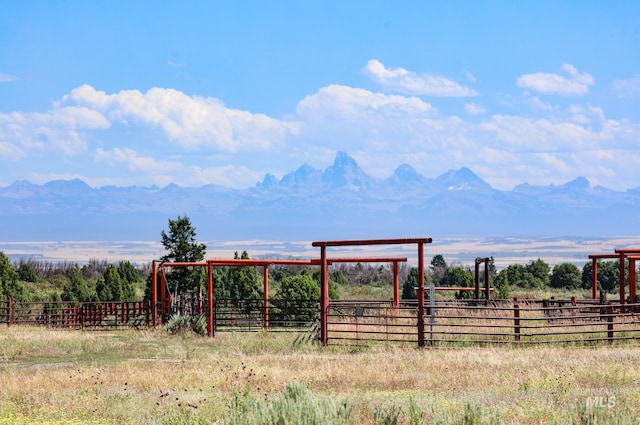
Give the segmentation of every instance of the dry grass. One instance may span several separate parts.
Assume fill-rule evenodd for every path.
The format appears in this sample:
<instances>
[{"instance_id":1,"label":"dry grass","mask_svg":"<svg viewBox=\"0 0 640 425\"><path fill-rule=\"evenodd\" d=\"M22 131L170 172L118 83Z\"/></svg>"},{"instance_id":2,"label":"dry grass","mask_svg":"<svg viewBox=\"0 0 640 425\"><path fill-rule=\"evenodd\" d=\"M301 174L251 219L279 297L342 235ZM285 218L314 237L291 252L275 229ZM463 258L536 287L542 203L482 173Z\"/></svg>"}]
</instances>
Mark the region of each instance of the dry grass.
<instances>
[{"instance_id":1,"label":"dry grass","mask_svg":"<svg viewBox=\"0 0 640 425\"><path fill-rule=\"evenodd\" d=\"M248 392L269 399L280 393L287 382L298 381L315 393L350 401L353 405L352 422L362 424L375 423L374 412L394 407L402 409L401 423L463 423L465 411L476 409L478 421L512 423L589 423L587 400L596 397L615 401L615 407L596 410L596 416L602 421L609 417L621 423L640 423L635 410L640 403L640 349L636 342L589 347L537 346L525 347L481 347L419 350L390 344L372 347L319 347L313 343L301 342L298 334L220 334L214 339L172 337L161 331L84 332L80 331L59 331L25 327L1 327L0 335L0 423L48 423L65 424L88 423L149 424L191 423L223 423L233 394ZM420 414L410 417L409 410L417 407Z\"/></svg>"}]
</instances>

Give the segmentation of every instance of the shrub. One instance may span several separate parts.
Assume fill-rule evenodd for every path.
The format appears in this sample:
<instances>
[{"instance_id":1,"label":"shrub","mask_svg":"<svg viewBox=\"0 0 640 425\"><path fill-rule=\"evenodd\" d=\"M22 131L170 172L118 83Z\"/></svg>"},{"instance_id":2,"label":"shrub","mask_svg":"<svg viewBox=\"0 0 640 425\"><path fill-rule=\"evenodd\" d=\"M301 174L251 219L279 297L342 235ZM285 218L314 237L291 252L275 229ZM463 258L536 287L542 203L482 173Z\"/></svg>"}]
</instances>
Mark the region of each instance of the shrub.
<instances>
[{"instance_id":1,"label":"shrub","mask_svg":"<svg viewBox=\"0 0 640 425\"><path fill-rule=\"evenodd\" d=\"M231 403L229 415L224 418L224 424L231 425L247 425L258 424L262 425L293 424L347 424L352 411L352 405L346 400L336 403L333 399L315 395L304 386L296 381L292 381L285 385L284 393L269 402L249 392L235 395Z\"/></svg>"},{"instance_id":2,"label":"shrub","mask_svg":"<svg viewBox=\"0 0 640 425\"><path fill-rule=\"evenodd\" d=\"M292 324L298 323L299 324L312 322L317 315L317 301L320 295L320 288L317 282L308 274L285 277L282 281L278 293L273 297L272 302L273 307L271 311L272 319L277 322Z\"/></svg>"},{"instance_id":3,"label":"shrub","mask_svg":"<svg viewBox=\"0 0 640 425\"><path fill-rule=\"evenodd\" d=\"M173 315L165 325L164 329L169 333L183 335L193 333L204 336L208 334L208 325L206 316L201 315L197 316L191 316Z\"/></svg>"}]
</instances>

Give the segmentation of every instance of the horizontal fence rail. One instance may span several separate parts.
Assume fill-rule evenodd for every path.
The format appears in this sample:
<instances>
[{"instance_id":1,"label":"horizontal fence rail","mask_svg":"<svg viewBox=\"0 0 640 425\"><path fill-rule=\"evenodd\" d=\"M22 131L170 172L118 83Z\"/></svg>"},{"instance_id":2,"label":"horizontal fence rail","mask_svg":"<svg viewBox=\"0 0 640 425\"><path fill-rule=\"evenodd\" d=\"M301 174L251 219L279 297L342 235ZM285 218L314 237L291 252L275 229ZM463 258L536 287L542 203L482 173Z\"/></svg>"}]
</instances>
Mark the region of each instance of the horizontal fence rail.
<instances>
[{"instance_id":1,"label":"horizontal fence rail","mask_svg":"<svg viewBox=\"0 0 640 425\"><path fill-rule=\"evenodd\" d=\"M150 302L108 302L86 303L62 302L18 302L10 300L0 300L0 322L9 325L31 325L55 328L110 328L153 327L153 308ZM319 307L318 300L274 299L265 304L264 300L243 300L217 299L213 307L214 327L215 331L258 331L266 329L273 331L306 331L317 328ZM157 303L156 310L158 320L157 325L161 326L169 320L170 315L175 314L191 316L203 315L208 318L207 311L197 305L193 307L181 301L171 304L168 300L164 303Z\"/></svg>"},{"instance_id":2,"label":"horizontal fence rail","mask_svg":"<svg viewBox=\"0 0 640 425\"><path fill-rule=\"evenodd\" d=\"M601 341L611 342L640 338L640 304L615 305L552 300L544 301L525 300L521 302L473 300L469 301L447 301L424 305L424 340L427 345L456 345L517 343L521 344L552 343L585 343ZM417 304L406 303L399 306L381 303L343 302L330 302L327 314L327 332L330 344L357 344L371 342L396 342L417 344L418 340L417 316L418 312Z\"/></svg>"},{"instance_id":3,"label":"horizontal fence rail","mask_svg":"<svg viewBox=\"0 0 640 425\"><path fill-rule=\"evenodd\" d=\"M245 300L216 299L214 305L214 327L216 331L251 331L267 329L271 331L292 331L309 329L316 325L318 318L319 306L317 300L290 299L271 299L265 304L263 299Z\"/></svg>"},{"instance_id":4,"label":"horizontal fence rail","mask_svg":"<svg viewBox=\"0 0 640 425\"><path fill-rule=\"evenodd\" d=\"M0 320L10 325L29 325L44 326L54 328L123 328L151 326L151 305L147 302L102 302L77 304L72 302L20 302L8 300L0 304Z\"/></svg>"},{"instance_id":5,"label":"horizontal fence rail","mask_svg":"<svg viewBox=\"0 0 640 425\"><path fill-rule=\"evenodd\" d=\"M488 344L593 343L600 341L613 342L640 338L640 304L601 304L594 300L453 300L425 303L424 308L422 341L429 346L456 346ZM396 343L413 345L419 342L417 301L408 301L395 305L390 301L332 300L326 311L328 344ZM0 323L8 325L32 325L56 328L99 328L118 329L153 326L153 306L148 302L104 302L79 304L70 302L19 302L0 299ZM214 328L216 332L258 331L281 332L319 332L319 300L272 299L267 300L244 300L216 299L213 308ZM198 308L190 313L207 315L207 311ZM158 302L157 314L164 308ZM163 306L168 312L171 306Z\"/></svg>"}]
</instances>

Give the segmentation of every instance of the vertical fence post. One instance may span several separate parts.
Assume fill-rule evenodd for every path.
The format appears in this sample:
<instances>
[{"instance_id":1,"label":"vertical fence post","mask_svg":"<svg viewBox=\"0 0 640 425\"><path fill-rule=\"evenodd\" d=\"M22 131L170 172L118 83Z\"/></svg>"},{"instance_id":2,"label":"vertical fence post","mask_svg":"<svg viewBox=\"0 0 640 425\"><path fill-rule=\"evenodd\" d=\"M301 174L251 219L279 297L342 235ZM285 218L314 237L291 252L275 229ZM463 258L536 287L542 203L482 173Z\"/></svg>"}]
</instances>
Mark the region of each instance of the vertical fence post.
<instances>
[{"instance_id":1,"label":"vertical fence post","mask_svg":"<svg viewBox=\"0 0 640 425\"><path fill-rule=\"evenodd\" d=\"M264 301L263 310L263 325L265 330L268 330L269 324L269 273L268 268L269 266L265 264L263 267L263 303Z\"/></svg>"},{"instance_id":2,"label":"vertical fence post","mask_svg":"<svg viewBox=\"0 0 640 425\"><path fill-rule=\"evenodd\" d=\"M592 258L592 275L591 279L592 289L592 298L594 299L598 299L598 269L597 260L596 258Z\"/></svg>"},{"instance_id":3,"label":"vertical fence post","mask_svg":"<svg viewBox=\"0 0 640 425\"><path fill-rule=\"evenodd\" d=\"M474 296L476 300L480 300L480 290L479 269L480 265L479 267L480 261L479 263L479 258L475 258L475 276L474 280L475 284L475 289Z\"/></svg>"},{"instance_id":4,"label":"vertical fence post","mask_svg":"<svg viewBox=\"0 0 640 425\"><path fill-rule=\"evenodd\" d=\"M13 325L13 304L12 297L8 297L7 304L7 326L9 327Z\"/></svg>"},{"instance_id":5,"label":"vertical fence post","mask_svg":"<svg viewBox=\"0 0 640 425\"><path fill-rule=\"evenodd\" d=\"M619 276L620 280L619 282L620 304L620 314L624 314L626 310L624 305L625 303L625 255L623 252L620 252L619 257Z\"/></svg>"},{"instance_id":6,"label":"vertical fence post","mask_svg":"<svg viewBox=\"0 0 640 425\"><path fill-rule=\"evenodd\" d=\"M213 289L213 268L212 263L208 260L207 268L207 272L208 276L207 281L207 294L208 298L207 303L207 329L208 337L214 337L214 313L213 296L214 298Z\"/></svg>"},{"instance_id":7,"label":"vertical fence post","mask_svg":"<svg viewBox=\"0 0 640 425\"><path fill-rule=\"evenodd\" d=\"M399 312L399 298L400 300L399 291L399 272L398 261L393 261L393 284L394 288L393 297L393 307L394 317L397 317Z\"/></svg>"},{"instance_id":8,"label":"vertical fence post","mask_svg":"<svg viewBox=\"0 0 640 425\"><path fill-rule=\"evenodd\" d=\"M424 304L425 300L424 295L424 247L423 243L418 243L418 287L417 291L418 301L418 321L417 325L418 329L418 344L420 348L425 347L424 334Z\"/></svg>"},{"instance_id":9,"label":"vertical fence post","mask_svg":"<svg viewBox=\"0 0 640 425\"><path fill-rule=\"evenodd\" d=\"M572 310L571 311L572 319L572 323L574 323L576 322L576 318L575 318L577 314L576 308L577 304L577 300L575 296L572 296L571 299Z\"/></svg>"},{"instance_id":10,"label":"vertical fence post","mask_svg":"<svg viewBox=\"0 0 640 425\"><path fill-rule=\"evenodd\" d=\"M636 302L636 267L635 258L628 258L629 264L629 297L631 305L630 310L631 314L636 312L636 306L634 305Z\"/></svg>"},{"instance_id":11,"label":"vertical fence post","mask_svg":"<svg viewBox=\"0 0 640 425\"><path fill-rule=\"evenodd\" d=\"M518 302L517 297L514 297L514 329L515 341L520 341L520 310Z\"/></svg>"},{"instance_id":12,"label":"vertical fence post","mask_svg":"<svg viewBox=\"0 0 640 425\"><path fill-rule=\"evenodd\" d=\"M322 346L327 346L328 342L328 318L327 316L328 312L329 300L328 290L329 286L328 265L326 250L326 245L320 245L321 251L321 270L320 313L320 342Z\"/></svg>"},{"instance_id":13,"label":"vertical fence post","mask_svg":"<svg viewBox=\"0 0 640 425\"><path fill-rule=\"evenodd\" d=\"M607 313L608 317L607 318L608 341L611 345L613 342L614 335L613 324L613 308L612 303L609 302L608 305L607 309Z\"/></svg>"},{"instance_id":14,"label":"vertical fence post","mask_svg":"<svg viewBox=\"0 0 640 425\"><path fill-rule=\"evenodd\" d=\"M152 265L152 274L151 295L151 299L149 302L151 305L151 314L152 326L155 331L157 322L157 287L158 283L157 278L158 278L157 273L157 267L156 260L153 260ZM147 323L149 320L147 316Z\"/></svg>"}]
</instances>

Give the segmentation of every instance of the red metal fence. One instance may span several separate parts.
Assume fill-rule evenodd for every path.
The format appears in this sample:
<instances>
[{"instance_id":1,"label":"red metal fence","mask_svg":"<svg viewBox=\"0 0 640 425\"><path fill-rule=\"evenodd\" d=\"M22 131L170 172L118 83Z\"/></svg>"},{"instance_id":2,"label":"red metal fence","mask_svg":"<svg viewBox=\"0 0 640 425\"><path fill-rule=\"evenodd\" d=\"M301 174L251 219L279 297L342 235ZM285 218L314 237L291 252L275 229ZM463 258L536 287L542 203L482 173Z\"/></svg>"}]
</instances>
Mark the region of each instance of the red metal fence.
<instances>
[{"instance_id":1,"label":"red metal fence","mask_svg":"<svg viewBox=\"0 0 640 425\"><path fill-rule=\"evenodd\" d=\"M554 343L590 343L600 341L612 342L640 338L640 316L633 311L640 311L640 304L627 304L621 309L619 305L587 303L553 300L544 302L538 301L492 301L487 305L482 302L440 302L425 305L423 341L428 345L464 345L516 343L523 344ZM394 307L387 303L335 302L329 304L327 332L329 344L359 344L373 342L396 342L414 344L419 342L418 319L418 304L405 304L399 307Z\"/></svg>"},{"instance_id":2,"label":"red metal fence","mask_svg":"<svg viewBox=\"0 0 640 425\"><path fill-rule=\"evenodd\" d=\"M456 300L425 303L422 321L418 320L418 302L405 302L396 307L392 301L331 301L327 309L327 342L332 345L381 343L402 343L414 345L422 341L428 346L436 346L492 344L587 343L640 339L640 304L600 304L592 300L499 300L487 302L483 300ZM9 325L27 324L60 328L120 328L153 326L151 304L147 302L112 302L75 304L64 302L15 302L3 299L0 303L0 322ZM319 305L317 300L283 300L271 299L266 303L262 300L216 300L213 311L215 331L290 331L319 333ZM419 322L425 323L421 339L419 333ZM160 326L168 317L161 317Z\"/></svg>"},{"instance_id":3,"label":"red metal fence","mask_svg":"<svg viewBox=\"0 0 640 425\"><path fill-rule=\"evenodd\" d=\"M10 326L26 324L59 328L74 328L103 327L114 328L151 326L151 305L146 302L112 302L84 303L80 304L69 302L17 302L10 299L0 302L0 321Z\"/></svg>"}]
</instances>

